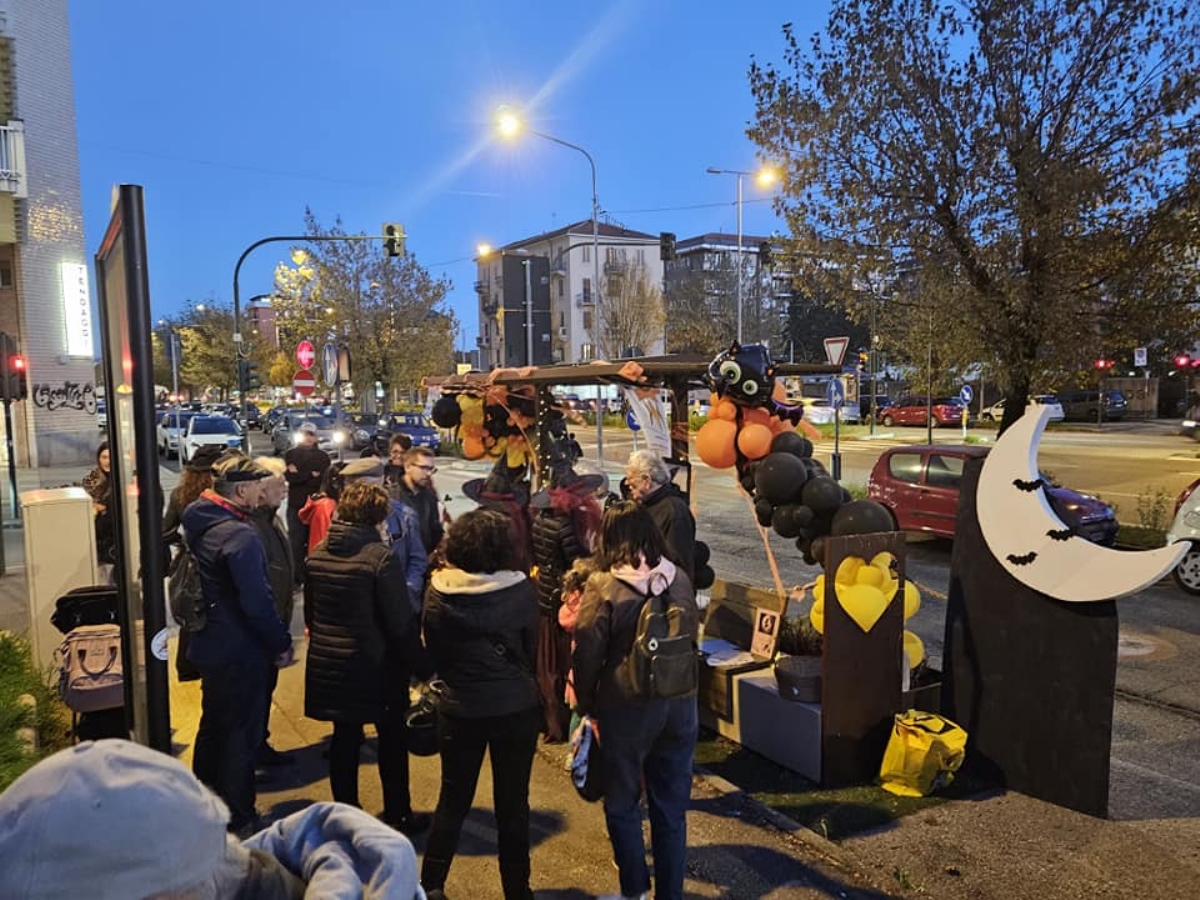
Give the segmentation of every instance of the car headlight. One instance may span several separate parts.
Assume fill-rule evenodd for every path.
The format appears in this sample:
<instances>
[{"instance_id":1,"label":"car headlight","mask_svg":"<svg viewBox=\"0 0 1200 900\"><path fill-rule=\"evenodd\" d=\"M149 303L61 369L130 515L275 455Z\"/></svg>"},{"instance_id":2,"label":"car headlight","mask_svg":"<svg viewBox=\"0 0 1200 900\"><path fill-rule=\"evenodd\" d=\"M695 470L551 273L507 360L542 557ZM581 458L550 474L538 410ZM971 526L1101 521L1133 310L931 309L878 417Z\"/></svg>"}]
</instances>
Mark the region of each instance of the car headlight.
<instances>
[{"instance_id":1,"label":"car headlight","mask_svg":"<svg viewBox=\"0 0 1200 900\"><path fill-rule=\"evenodd\" d=\"M1186 419L1181 422L1181 427L1189 429L1196 429L1196 421L1188 419Z\"/></svg>"},{"instance_id":2,"label":"car headlight","mask_svg":"<svg viewBox=\"0 0 1200 900\"><path fill-rule=\"evenodd\" d=\"M334 432L332 436L332 442L336 445L340 445L344 443L346 439L346 435L345 432L339 430Z\"/></svg>"}]
</instances>

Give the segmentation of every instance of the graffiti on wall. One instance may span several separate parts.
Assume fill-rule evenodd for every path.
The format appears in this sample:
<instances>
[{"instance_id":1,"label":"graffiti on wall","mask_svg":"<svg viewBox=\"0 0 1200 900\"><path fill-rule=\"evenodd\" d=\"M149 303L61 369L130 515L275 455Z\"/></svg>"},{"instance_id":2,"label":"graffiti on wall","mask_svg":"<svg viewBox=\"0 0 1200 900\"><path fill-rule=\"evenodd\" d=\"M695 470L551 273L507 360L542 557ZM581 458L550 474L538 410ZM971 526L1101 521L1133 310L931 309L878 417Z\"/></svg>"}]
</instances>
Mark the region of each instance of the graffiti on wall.
<instances>
[{"instance_id":1,"label":"graffiti on wall","mask_svg":"<svg viewBox=\"0 0 1200 900\"><path fill-rule=\"evenodd\" d=\"M96 412L97 404L94 384L90 382L77 382L68 380L60 383L34 383L31 397L35 406L48 411L65 410L82 410L92 414Z\"/></svg>"}]
</instances>

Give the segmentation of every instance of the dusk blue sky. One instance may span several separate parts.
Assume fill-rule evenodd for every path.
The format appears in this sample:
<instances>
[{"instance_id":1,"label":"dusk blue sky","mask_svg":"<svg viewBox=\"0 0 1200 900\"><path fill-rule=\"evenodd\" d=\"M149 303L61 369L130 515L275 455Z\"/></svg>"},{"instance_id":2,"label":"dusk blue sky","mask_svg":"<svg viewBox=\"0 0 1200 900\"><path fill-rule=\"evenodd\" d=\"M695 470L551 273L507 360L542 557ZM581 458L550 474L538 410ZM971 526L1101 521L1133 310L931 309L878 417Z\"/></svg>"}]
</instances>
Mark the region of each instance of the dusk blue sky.
<instances>
[{"instance_id":1,"label":"dusk blue sky","mask_svg":"<svg viewBox=\"0 0 1200 900\"><path fill-rule=\"evenodd\" d=\"M463 323L459 346L475 345L474 247L481 241L503 244L590 217L590 171L583 155L529 135L513 145L494 137L493 112L503 102L527 110L533 127L586 148L596 160L601 207L620 225L651 233L674 231L680 239L709 231L735 231L735 178L705 174L706 167L754 169L755 149L744 133L754 111L746 74L753 54L762 62L781 59L783 22L792 21L802 36L822 27L828 11L826 0L786 4L735 4L696 0L637 0L584 4L379 0L260 2L221 0L189 5L153 0L71 0L72 46L87 249L93 255L108 219L111 187L124 181L145 186L153 315L177 312L187 301L232 301L232 267L245 246L266 235L302 233L306 205L327 225L340 215L347 231L375 233L388 220L405 224L409 249L425 267L454 281L449 302ZM273 266L287 254L283 244L261 248L243 265L242 299L271 290ZM767 234L782 227L764 193L745 180L744 233Z\"/></svg>"}]
</instances>

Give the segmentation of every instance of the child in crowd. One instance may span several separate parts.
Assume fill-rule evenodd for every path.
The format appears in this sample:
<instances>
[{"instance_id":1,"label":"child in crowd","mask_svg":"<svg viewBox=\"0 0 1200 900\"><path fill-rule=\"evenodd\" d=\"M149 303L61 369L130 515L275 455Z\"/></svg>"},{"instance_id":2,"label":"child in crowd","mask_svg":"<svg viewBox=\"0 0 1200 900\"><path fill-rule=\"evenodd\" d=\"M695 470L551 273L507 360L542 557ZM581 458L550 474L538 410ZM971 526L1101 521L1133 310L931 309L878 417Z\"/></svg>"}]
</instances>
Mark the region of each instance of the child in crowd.
<instances>
[{"instance_id":1,"label":"child in crowd","mask_svg":"<svg viewBox=\"0 0 1200 900\"><path fill-rule=\"evenodd\" d=\"M581 600L586 582L596 569L590 558L582 558L574 561L571 567L563 576L562 589L562 602L558 612L558 624L568 633L573 635L576 625ZM565 702L572 712L568 733L573 735L580 724L580 717L575 711L574 673L572 669L568 674L565 692ZM576 647L572 637L572 654Z\"/></svg>"}]
</instances>

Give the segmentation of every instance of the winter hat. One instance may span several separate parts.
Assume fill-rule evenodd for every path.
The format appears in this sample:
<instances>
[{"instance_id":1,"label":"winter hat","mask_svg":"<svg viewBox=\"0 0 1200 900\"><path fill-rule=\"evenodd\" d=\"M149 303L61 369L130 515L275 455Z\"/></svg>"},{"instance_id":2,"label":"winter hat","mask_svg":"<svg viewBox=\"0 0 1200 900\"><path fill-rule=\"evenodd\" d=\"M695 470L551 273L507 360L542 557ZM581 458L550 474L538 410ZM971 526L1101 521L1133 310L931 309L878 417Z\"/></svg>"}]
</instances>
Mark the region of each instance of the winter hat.
<instances>
[{"instance_id":1,"label":"winter hat","mask_svg":"<svg viewBox=\"0 0 1200 900\"><path fill-rule=\"evenodd\" d=\"M139 897L180 891L201 884L219 868L226 855L229 809L182 764L166 754L124 740L109 739L82 743L48 757L21 776L0 797L0 857L3 861L4 893L27 898L58 898L84 896L96 900Z\"/></svg>"},{"instance_id":2,"label":"winter hat","mask_svg":"<svg viewBox=\"0 0 1200 900\"><path fill-rule=\"evenodd\" d=\"M365 479L382 479L384 475L384 466L382 460L377 457L367 457L353 460L345 464L340 473L342 477L347 483L352 480Z\"/></svg>"},{"instance_id":3,"label":"winter hat","mask_svg":"<svg viewBox=\"0 0 1200 900\"><path fill-rule=\"evenodd\" d=\"M198 448L185 466L186 470L197 472L211 472L213 466L226 451L226 447L214 444L205 444Z\"/></svg>"}]
</instances>

